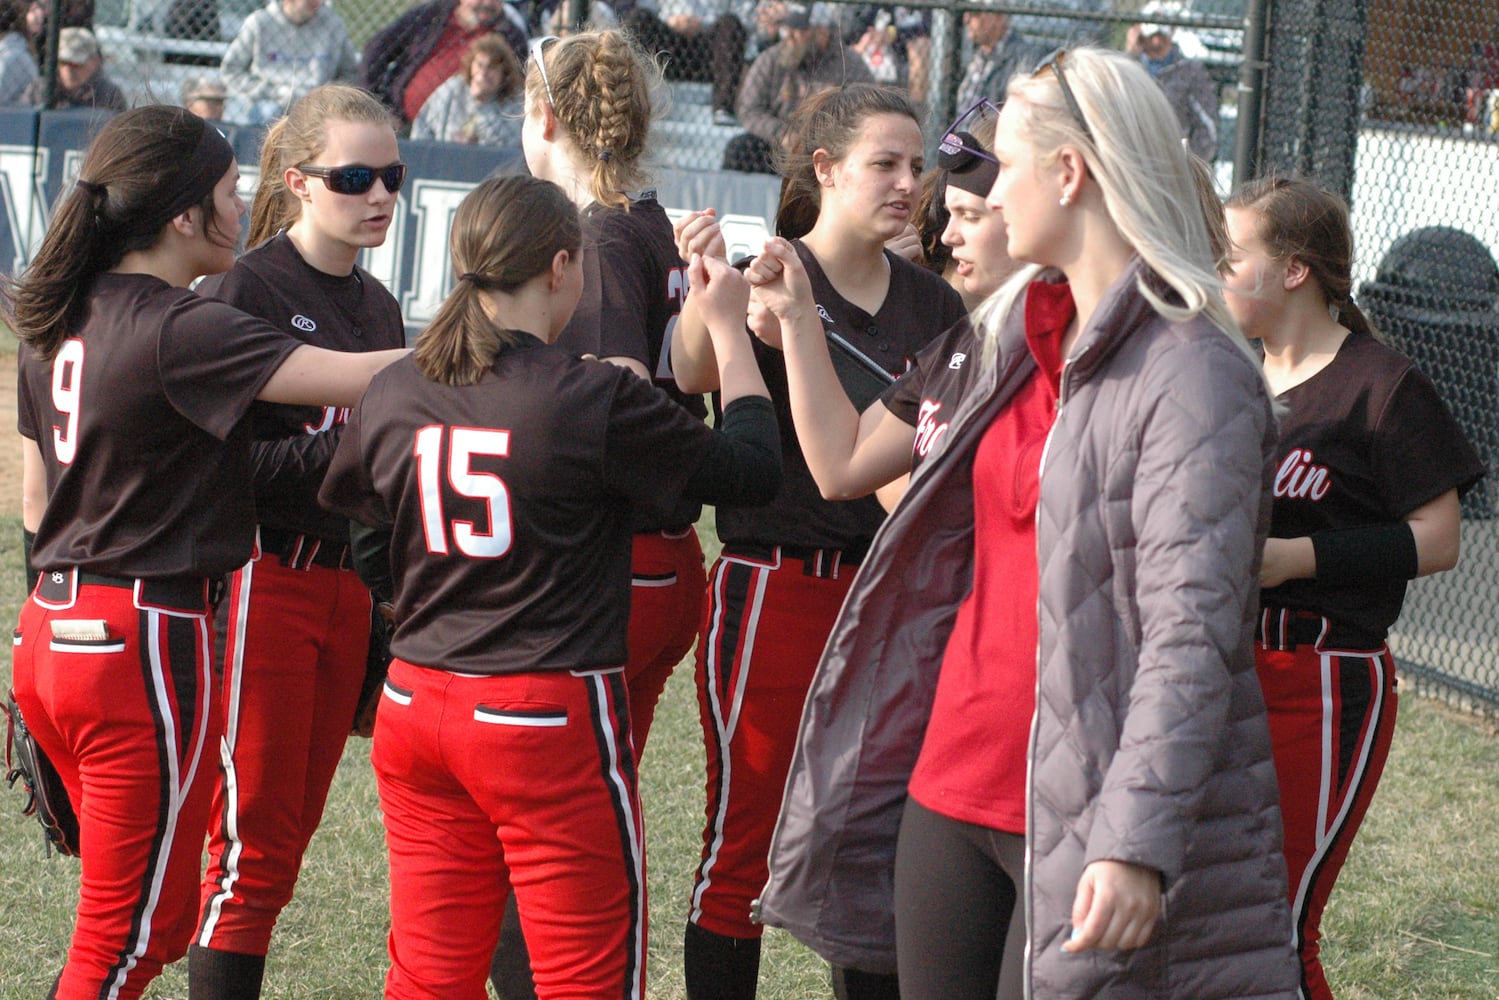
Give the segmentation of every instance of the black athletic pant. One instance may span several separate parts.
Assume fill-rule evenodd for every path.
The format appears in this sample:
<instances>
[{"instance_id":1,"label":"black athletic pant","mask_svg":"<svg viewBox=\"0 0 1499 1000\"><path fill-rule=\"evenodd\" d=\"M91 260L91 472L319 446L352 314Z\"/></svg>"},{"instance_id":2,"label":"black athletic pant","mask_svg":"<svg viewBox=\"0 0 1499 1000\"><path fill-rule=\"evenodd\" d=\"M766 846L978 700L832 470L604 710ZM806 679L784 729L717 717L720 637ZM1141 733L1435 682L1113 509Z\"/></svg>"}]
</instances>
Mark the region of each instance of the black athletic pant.
<instances>
[{"instance_id":1,"label":"black athletic pant","mask_svg":"<svg viewBox=\"0 0 1499 1000\"><path fill-rule=\"evenodd\" d=\"M1024 879L1024 837L960 821L937 814L908 797L900 826L895 868L895 905L900 994L903 1000L1021 1000L1025 936L1024 915L1017 912L1017 888Z\"/></svg>"}]
</instances>

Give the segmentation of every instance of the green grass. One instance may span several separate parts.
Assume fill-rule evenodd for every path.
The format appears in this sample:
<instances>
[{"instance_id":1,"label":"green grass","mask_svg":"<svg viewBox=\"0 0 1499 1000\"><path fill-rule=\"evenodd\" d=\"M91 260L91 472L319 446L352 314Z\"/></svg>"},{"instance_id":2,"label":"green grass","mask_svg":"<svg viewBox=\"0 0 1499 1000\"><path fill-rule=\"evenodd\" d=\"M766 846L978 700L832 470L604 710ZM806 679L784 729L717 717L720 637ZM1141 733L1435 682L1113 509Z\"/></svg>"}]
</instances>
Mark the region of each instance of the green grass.
<instances>
[{"instance_id":1,"label":"green grass","mask_svg":"<svg viewBox=\"0 0 1499 1000\"><path fill-rule=\"evenodd\" d=\"M1499 741L1466 720L1413 697L1403 705L1395 745L1383 784L1327 914L1324 960L1339 1000L1490 1000L1499 992ZM278 926L264 989L268 999L378 997L385 965L385 858L367 741L354 740L345 754L322 827L309 852L296 897ZM642 796L647 817L651 901L650 996L662 1000L682 998L681 931L703 816L703 765L690 662L679 669L667 688L642 768ZM76 862L43 856L39 827L19 814L21 794L0 788L0 978L0 1000L44 995L65 953L76 894ZM825 965L785 934L767 933L759 995L766 1000L829 996ZM13 621L22 593L18 518L0 518L0 616ZM146 996L160 999L186 997L185 970L178 964L158 980ZM9 679L9 647L2 647L0 681Z\"/></svg>"}]
</instances>

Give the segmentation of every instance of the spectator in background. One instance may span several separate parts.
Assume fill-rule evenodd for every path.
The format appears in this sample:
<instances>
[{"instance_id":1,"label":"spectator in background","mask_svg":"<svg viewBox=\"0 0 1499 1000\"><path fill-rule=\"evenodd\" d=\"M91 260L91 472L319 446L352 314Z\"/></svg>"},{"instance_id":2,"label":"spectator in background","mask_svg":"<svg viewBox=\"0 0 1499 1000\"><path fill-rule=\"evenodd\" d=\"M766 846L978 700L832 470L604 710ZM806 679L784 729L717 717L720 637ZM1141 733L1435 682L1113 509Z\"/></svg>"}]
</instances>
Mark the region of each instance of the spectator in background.
<instances>
[{"instance_id":1,"label":"spectator in background","mask_svg":"<svg viewBox=\"0 0 1499 1000\"><path fill-rule=\"evenodd\" d=\"M963 15L965 30L973 46L971 58L965 70L957 92L955 110L960 114L984 98L1002 105L1006 86L1011 77L1021 72L1029 73L1046 53L1045 46L1011 29L1009 13L993 11L968 11Z\"/></svg>"},{"instance_id":2,"label":"spectator in background","mask_svg":"<svg viewBox=\"0 0 1499 1000\"><path fill-rule=\"evenodd\" d=\"M193 113L207 120L224 121L227 92L225 85L215 76L205 75L192 77L184 83L181 93L182 106Z\"/></svg>"},{"instance_id":3,"label":"spectator in background","mask_svg":"<svg viewBox=\"0 0 1499 1000\"><path fill-rule=\"evenodd\" d=\"M808 97L821 90L857 82L873 82L865 60L843 53L835 9L829 4L786 3L780 24L781 40L758 56L743 79L736 106L737 115L746 132L729 141L725 148L723 168L748 172L777 173L773 152L783 144L792 113Z\"/></svg>"},{"instance_id":4,"label":"spectator in background","mask_svg":"<svg viewBox=\"0 0 1499 1000\"><path fill-rule=\"evenodd\" d=\"M31 0L26 15L26 26L32 53L38 67L45 65L48 17L52 4L49 0ZM61 0L60 28L80 27L92 29L95 13L94 0Z\"/></svg>"},{"instance_id":5,"label":"spectator in background","mask_svg":"<svg viewBox=\"0 0 1499 1000\"><path fill-rule=\"evenodd\" d=\"M525 50L527 36L524 18L502 0L434 0L407 11L373 37L364 48L360 84L393 109L408 123L413 122L430 95L459 69L466 48L476 37L493 32L501 35L518 58Z\"/></svg>"},{"instance_id":6,"label":"spectator in background","mask_svg":"<svg viewBox=\"0 0 1499 1000\"><path fill-rule=\"evenodd\" d=\"M433 139L450 142L504 146L519 149L523 112L524 74L520 63L503 37L490 32L475 39L463 54L460 71L437 88L422 107L412 127L412 139Z\"/></svg>"},{"instance_id":7,"label":"spectator in background","mask_svg":"<svg viewBox=\"0 0 1499 1000\"><path fill-rule=\"evenodd\" d=\"M79 107L122 111L127 109L128 103L122 91L107 76L97 41L92 31L86 28L64 28L59 33L57 86L48 108L53 110ZM27 88L23 99L26 103L41 105L44 99L46 79L39 77Z\"/></svg>"},{"instance_id":8,"label":"spectator in background","mask_svg":"<svg viewBox=\"0 0 1499 1000\"><path fill-rule=\"evenodd\" d=\"M1189 150L1209 163L1213 163L1217 153L1219 100L1217 87L1201 63L1184 55L1174 40L1171 25L1147 20L1131 28L1127 36L1126 51L1137 56L1150 75L1165 92L1181 125ZM1153 0L1141 9L1142 17L1178 16L1184 12L1181 4L1169 1Z\"/></svg>"},{"instance_id":9,"label":"spectator in background","mask_svg":"<svg viewBox=\"0 0 1499 1000\"><path fill-rule=\"evenodd\" d=\"M740 14L738 0L642 0L623 19L625 30L632 34L643 51L666 54L664 73L667 79L712 83L713 122L717 125L735 125L734 104L746 63L744 56L749 33Z\"/></svg>"},{"instance_id":10,"label":"spectator in background","mask_svg":"<svg viewBox=\"0 0 1499 1000\"><path fill-rule=\"evenodd\" d=\"M24 103L25 92L38 77L38 68L29 46L26 34L27 8L26 0L0 0L0 107Z\"/></svg>"},{"instance_id":11,"label":"spectator in background","mask_svg":"<svg viewBox=\"0 0 1499 1000\"><path fill-rule=\"evenodd\" d=\"M931 64L930 11L905 7L864 4L854 9L844 40L865 59L876 82L906 88L914 104L923 105L927 99Z\"/></svg>"},{"instance_id":12,"label":"spectator in background","mask_svg":"<svg viewBox=\"0 0 1499 1000\"><path fill-rule=\"evenodd\" d=\"M292 103L319 85L336 82L353 82L358 76L359 60L343 20L320 0L274 0L249 15L223 55L221 70L229 88L248 105L247 124L264 124L281 117Z\"/></svg>"}]
</instances>

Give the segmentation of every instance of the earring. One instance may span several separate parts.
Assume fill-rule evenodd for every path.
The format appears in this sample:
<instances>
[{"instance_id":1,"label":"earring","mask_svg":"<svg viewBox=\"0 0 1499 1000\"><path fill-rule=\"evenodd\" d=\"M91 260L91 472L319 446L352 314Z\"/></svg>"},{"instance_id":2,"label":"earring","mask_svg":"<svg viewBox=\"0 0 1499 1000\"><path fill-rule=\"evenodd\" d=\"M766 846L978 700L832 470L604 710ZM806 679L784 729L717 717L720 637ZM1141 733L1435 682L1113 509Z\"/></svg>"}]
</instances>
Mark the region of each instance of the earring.
<instances>
[{"instance_id":1,"label":"earring","mask_svg":"<svg viewBox=\"0 0 1499 1000\"><path fill-rule=\"evenodd\" d=\"M1067 193L1063 193L1059 200L1059 206L1066 207L1071 204L1071 195Z\"/></svg>"}]
</instances>

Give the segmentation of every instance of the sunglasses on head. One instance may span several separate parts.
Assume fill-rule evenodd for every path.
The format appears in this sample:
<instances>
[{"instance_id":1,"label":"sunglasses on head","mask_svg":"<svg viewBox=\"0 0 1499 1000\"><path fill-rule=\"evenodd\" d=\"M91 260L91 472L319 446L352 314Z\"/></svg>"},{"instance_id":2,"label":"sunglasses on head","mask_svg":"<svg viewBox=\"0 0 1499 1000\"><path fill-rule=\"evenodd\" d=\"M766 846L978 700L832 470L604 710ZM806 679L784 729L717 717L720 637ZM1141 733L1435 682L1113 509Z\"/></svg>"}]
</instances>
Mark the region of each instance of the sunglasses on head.
<instances>
[{"instance_id":1,"label":"sunglasses on head","mask_svg":"<svg viewBox=\"0 0 1499 1000\"><path fill-rule=\"evenodd\" d=\"M1081 128L1086 138L1091 142L1095 141L1088 123L1074 94L1067 81L1062 65L1068 53L1065 48L1058 48L1038 63L1032 76L1039 76L1049 70L1053 73L1059 84L1062 95L1071 113Z\"/></svg>"},{"instance_id":2,"label":"sunglasses on head","mask_svg":"<svg viewBox=\"0 0 1499 1000\"><path fill-rule=\"evenodd\" d=\"M388 193L395 195L403 185L407 168L405 164L397 162L383 167L373 167L362 165L354 165L331 167L304 165L297 168L304 174L321 178L331 192L346 195L362 195L371 190L376 179L380 179Z\"/></svg>"},{"instance_id":3,"label":"sunglasses on head","mask_svg":"<svg viewBox=\"0 0 1499 1000\"><path fill-rule=\"evenodd\" d=\"M528 46L529 57L537 66L549 102L555 107L555 103L547 72L544 57L545 46L549 43L560 41L557 36L543 36L531 39Z\"/></svg>"},{"instance_id":4,"label":"sunglasses on head","mask_svg":"<svg viewBox=\"0 0 1499 1000\"><path fill-rule=\"evenodd\" d=\"M986 98L981 98L955 119L945 132L939 145L939 165L946 169L952 169L952 164L941 162L943 157L964 163L973 157L997 164L997 158L981 145L980 134L987 136L987 141L993 142L995 123L1000 113L1000 106Z\"/></svg>"}]
</instances>

